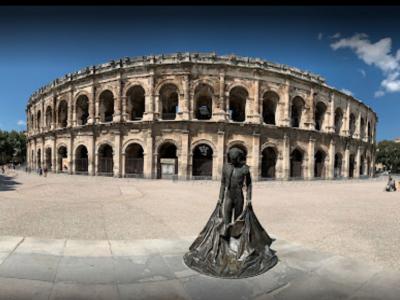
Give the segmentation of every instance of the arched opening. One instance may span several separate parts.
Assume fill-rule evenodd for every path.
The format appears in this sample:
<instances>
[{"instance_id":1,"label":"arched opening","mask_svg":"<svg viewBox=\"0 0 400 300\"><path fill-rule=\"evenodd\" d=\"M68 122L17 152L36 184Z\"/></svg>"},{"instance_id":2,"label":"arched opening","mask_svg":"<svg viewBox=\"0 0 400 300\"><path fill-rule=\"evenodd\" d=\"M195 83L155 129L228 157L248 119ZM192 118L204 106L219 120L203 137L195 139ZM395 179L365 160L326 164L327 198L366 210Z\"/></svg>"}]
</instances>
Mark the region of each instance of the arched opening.
<instances>
[{"instance_id":1,"label":"arched opening","mask_svg":"<svg viewBox=\"0 0 400 300\"><path fill-rule=\"evenodd\" d=\"M355 129L355 116L352 112L350 115L349 124L349 135L352 137L354 135Z\"/></svg>"},{"instance_id":2,"label":"arched opening","mask_svg":"<svg viewBox=\"0 0 400 300\"><path fill-rule=\"evenodd\" d=\"M76 117L77 125L83 125L87 124L89 115L89 100L87 96L86 95L82 95L80 96L79 96L76 102Z\"/></svg>"},{"instance_id":3,"label":"arched opening","mask_svg":"<svg viewBox=\"0 0 400 300\"><path fill-rule=\"evenodd\" d=\"M302 118L302 113L305 103L303 99L299 96L295 96L292 101L291 112L291 126L297 128L299 128L301 124Z\"/></svg>"},{"instance_id":4,"label":"arched opening","mask_svg":"<svg viewBox=\"0 0 400 300\"><path fill-rule=\"evenodd\" d=\"M275 172L276 172L277 153L275 149L271 147L266 147L262 152L261 178L275 178L276 176Z\"/></svg>"},{"instance_id":5,"label":"arched opening","mask_svg":"<svg viewBox=\"0 0 400 300\"><path fill-rule=\"evenodd\" d=\"M100 122L111 122L113 121L114 109L114 97L112 92L108 90L106 90L101 93L99 97L100 105L99 109L100 117Z\"/></svg>"},{"instance_id":6,"label":"arched opening","mask_svg":"<svg viewBox=\"0 0 400 300\"><path fill-rule=\"evenodd\" d=\"M58 161L58 170L59 172L63 172L68 171L68 165L67 154L68 156L67 148L64 146L60 146L62 147L59 147L57 152L58 156L57 163Z\"/></svg>"},{"instance_id":7,"label":"arched opening","mask_svg":"<svg viewBox=\"0 0 400 300\"><path fill-rule=\"evenodd\" d=\"M86 147L87 146L81 145L76 149L75 156L75 173L78 174L87 174L88 172L88 151Z\"/></svg>"},{"instance_id":8,"label":"arched opening","mask_svg":"<svg viewBox=\"0 0 400 300\"><path fill-rule=\"evenodd\" d=\"M113 150L111 146L107 144L104 144L99 147L98 154L98 175L111 176L113 175Z\"/></svg>"},{"instance_id":9,"label":"arched opening","mask_svg":"<svg viewBox=\"0 0 400 300\"><path fill-rule=\"evenodd\" d=\"M325 163L326 153L321 150L319 150L315 153L314 158L314 177L317 178L324 178L325 176Z\"/></svg>"},{"instance_id":10,"label":"arched opening","mask_svg":"<svg viewBox=\"0 0 400 300\"><path fill-rule=\"evenodd\" d=\"M338 107L335 111L335 120L334 118L335 126L335 132L336 134L340 134L342 128L343 120L343 111L339 108Z\"/></svg>"},{"instance_id":11,"label":"arched opening","mask_svg":"<svg viewBox=\"0 0 400 300\"><path fill-rule=\"evenodd\" d=\"M368 155L367 160L367 176L371 176L371 159Z\"/></svg>"},{"instance_id":12,"label":"arched opening","mask_svg":"<svg viewBox=\"0 0 400 300\"><path fill-rule=\"evenodd\" d=\"M371 128L371 123L369 122L368 121L367 126L368 142L370 143L372 139Z\"/></svg>"},{"instance_id":13,"label":"arched opening","mask_svg":"<svg viewBox=\"0 0 400 300\"><path fill-rule=\"evenodd\" d=\"M177 112L178 112L179 98L178 88L173 84L166 84L160 89L161 113L161 118L164 120L175 120Z\"/></svg>"},{"instance_id":14,"label":"arched opening","mask_svg":"<svg viewBox=\"0 0 400 300\"><path fill-rule=\"evenodd\" d=\"M52 170L52 149L50 148L46 148L45 153L45 164L49 172L50 171Z\"/></svg>"},{"instance_id":15,"label":"arched opening","mask_svg":"<svg viewBox=\"0 0 400 300\"><path fill-rule=\"evenodd\" d=\"M277 105L279 101L279 97L277 93L270 91L269 91L264 94L263 99L263 110L262 115L263 113L263 119L264 123L272 125L276 125L276 121L275 118Z\"/></svg>"},{"instance_id":16,"label":"arched opening","mask_svg":"<svg viewBox=\"0 0 400 300\"><path fill-rule=\"evenodd\" d=\"M351 154L349 158L349 178L353 178L354 177L355 163L355 158L354 154Z\"/></svg>"},{"instance_id":17,"label":"arched opening","mask_svg":"<svg viewBox=\"0 0 400 300\"><path fill-rule=\"evenodd\" d=\"M37 152L37 164L38 168L41 167L42 167L41 154L41 149L38 149Z\"/></svg>"},{"instance_id":18,"label":"arched opening","mask_svg":"<svg viewBox=\"0 0 400 300\"><path fill-rule=\"evenodd\" d=\"M66 101L64 100L62 100L59 105L58 108L58 126L62 128L63 128L67 127L68 119L68 105Z\"/></svg>"},{"instance_id":19,"label":"arched opening","mask_svg":"<svg viewBox=\"0 0 400 300\"><path fill-rule=\"evenodd\" d=\"M125 176L128 177L142 177L143 175L144 159L144 151L141 145L137 143L133 143L129 145L128 146L125 151Z\"/></svg>"},{"instance_id":20,"label":"arched opening","mask_svg":"<svg viewBox=\"0 0 400 300\"><path fill-rule=\"evenodd\" d=\"M230 146L226 155L226 159L228 163L231 163L230 158L228 154L230 149L234 148L238 148L243 151L244 155L244 163L246 163L247 159L247 153L248 155L247 149L244 145L240 144L235 144L231 146Z\"/></svg>"},{"instance_id":21,"label":"arched opening","mask_svg":"<svg viewBox=\"0 0 400 300\"><path fill-rule=\"evenodd\" d=\"M303 172L302 168L303 160L303 152L296 148L296 149L293 150L290 157L290 177L293 178L303 178Z\"/></svg>"},{"instance_id":22,"label":"arched opening","mask_svg":"<svg viewBox=\"0 0 400 300\"><path fill-rule=\"evenodd\" d=\"M200 120L207 120L211 119L212 115L212 101L213 91L212 87L207 84L201 84L196 87L194 96L195 104L195 114L197 119Z\"/></svg>"},{"instance_id":23,"label":"arched opening","mask_svg":"<svg viewBox=\"0 0 400 300\"><path fill-rule=\"evenodd\" d=\"M158 168L158 178L171 178L177 175L178 173L178 163L177 150L176 146L172 143L171 142L167 142L162 145L161 145L159 149Z\"/></svg>"},{"instance_id":24,"label":"arched opening","mask_svg":"<svg viewBox=\"0 0 400 300\"><path fill-rule=\"evenodd\" d=\"M145 109L145 91L142 86L137 85L132 87L127 91L127 109L128 119L132 121L142 120L143 116Z\"/></svg>"},{"instance_id":25,"label":"arched opening","mask_svg":"<svg viewBox=\"0 0 400 300\"><path fill-rule=\"evenodd\" d=\"M364 155L361 155L360 158L359 172L360 176L364 176L365 174L365 159Z\"/></svg>"},{"instance_id":26,"label":"arched opening","mask_svg":"<svg viewBox=\"0 0 400 300\"><path fill-rule=\"evenodd\" d=\"M364 139L365 135L365 122L364 118L361 117L360 126L360 138L363 139Z\"/></svg>"},{"instance_id":27,"label":"arched opening","mask_svg":"<svg viewBox=\"0 0 400 300\"><path fill-rule=\"evenodd\" d=\"M194 148L193 153L192 176L194 177L198 177L201 179L211 179L212 177L213 161L213 151L211 147L209 145L205 144L200 144Z\"/></svg>"},{"instance_id":28,"label":"arched opening","mask_svg":"<svg viewBox=\"0 0 400 300\"><path fill-rule=\"evenodd\" d=\"M315 116L314 114L315 122L315 129L319 131L321 131L323 128L325 116L326 110L327 109L325 104L322 102L318 102L315 108Z\"/></svg>"},{"instance_id":29,"label":"arched opening","mask_svg":"<svg viewBox=\"0 0 400 300\"><path fill-rule=\"evenodd\" d=\"M242 87L235 87L230 91L229 98L229 105L230 117L232 121L239 122L243 122L245 121L246 113L246 101L248 97L248 92Z\"/></svg>"},{"instance_id":30,"label":"arched opening","mask_svg":"<svg viewBox=\"0 0 400 300\"><path fill-rule=\"evenodd\" d=\"M46 109L46 128L49 129L51 128L52 120L53 122L52 117L52 110L51 106L48 106Z\"/></svg>"},{"instance_id":31,"label":"arched opening","mask_svg":"<svg viewBox=\"0 0 400 300\"><path fill-rule=\"evenodd\" d=\"M335 178L339 178L342 177L342 158L343 158L341 154L340 153L336 153L335 155L334 168L334 176Z\"/></svg>"},{"instance_id":32,"label":"arched opening","mask_svg":"<svg viewBox=\"0 0 400 300\"><path fill-rule=\"evenodd\" d=\"M40 130L41 124L41 113L40 109L37 113L37 121L36 126L37 130Z\"/></svg>"}]
</instances>

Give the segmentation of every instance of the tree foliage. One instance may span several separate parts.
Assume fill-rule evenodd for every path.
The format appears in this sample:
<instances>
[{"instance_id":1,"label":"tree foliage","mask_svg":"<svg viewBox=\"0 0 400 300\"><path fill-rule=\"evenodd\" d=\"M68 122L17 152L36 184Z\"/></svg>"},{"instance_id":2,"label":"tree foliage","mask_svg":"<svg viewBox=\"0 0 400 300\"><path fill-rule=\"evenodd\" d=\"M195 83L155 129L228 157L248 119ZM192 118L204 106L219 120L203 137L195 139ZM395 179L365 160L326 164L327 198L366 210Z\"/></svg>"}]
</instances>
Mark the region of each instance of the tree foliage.
<instances>
[{"instance_id":1,"label":"tree foliage","mask_svg":"<svg viewBox=\"0 0 400 300\"><path fill-rule=\"evenodd\" d=\"M0 164L11 163L9 162L21 163L25 162L26 158L26 137L24 132L11 131L9 132L0 130Z\"/></svg>"},{"instance_id":2,"label":"tree foliage","mask_svg":"<svg viewBox=\"0 0 400 300\"><path fill-rule=\"evenodd\" d=\"M387 170L391 170L391 172L395 173L399 173L400 171L400 143L397 143L393 141L384 140L384 141L379 142L377 146L377 152L376 161L377 163L381 163L385 166Z\"/></svg>"}]
</instances>

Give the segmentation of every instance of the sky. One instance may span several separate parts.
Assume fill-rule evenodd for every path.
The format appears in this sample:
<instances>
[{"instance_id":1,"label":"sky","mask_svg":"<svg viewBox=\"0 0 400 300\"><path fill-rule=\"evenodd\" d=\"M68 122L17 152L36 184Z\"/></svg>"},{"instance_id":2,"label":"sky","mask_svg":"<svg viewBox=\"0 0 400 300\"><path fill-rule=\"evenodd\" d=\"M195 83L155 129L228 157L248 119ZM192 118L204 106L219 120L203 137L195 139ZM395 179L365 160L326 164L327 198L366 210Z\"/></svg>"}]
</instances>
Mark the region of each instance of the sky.
<instances>
[{"instance_id":1,"label":"sky","mask_svg":"<svg viewBox=\"0 0 400 300\"><path fill-rule=\"evenodd\" d=\"M257 57L273 62L287 65L318 74L326 79L327 84L352 95L372 108L378 114L377 141L400 137L400 16L400 7L378 6L304 6L114 6L70 6L66 7L28 6L24 7L0 6L0 130L26 130L25 108L29 97L34 91L57 78L91 65L99 64L125 57L182 52L214 52L219 55L234 54L241 56Z\"/></svg>"}]
</instances>

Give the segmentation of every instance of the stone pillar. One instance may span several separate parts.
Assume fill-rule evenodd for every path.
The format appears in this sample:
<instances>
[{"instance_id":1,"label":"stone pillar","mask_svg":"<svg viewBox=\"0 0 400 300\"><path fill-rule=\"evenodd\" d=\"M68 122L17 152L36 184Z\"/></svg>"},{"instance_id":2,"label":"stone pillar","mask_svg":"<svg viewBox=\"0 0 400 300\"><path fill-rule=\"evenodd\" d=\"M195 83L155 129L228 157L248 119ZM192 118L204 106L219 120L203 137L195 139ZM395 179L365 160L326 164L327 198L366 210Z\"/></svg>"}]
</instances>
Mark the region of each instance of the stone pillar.
<instances>
[{"instance_id":1,"label":"stone pillar","mask_svg":"<svg viewBox=\"0 0 400 300\"><path fill-rule=\"evenodd\" d=\"M52 171L55 173L57 173L58 169L57 158L57 138L55 134L53 142L52 159Z\"/></svg>"},{"instance_id":2,"label":"stone pillar","mask_svg":"<svg viewBox=\"0 0 400 300\"><path fill-rule=\"evenodd\" d=\"M119 86L116 93L114 101L114 107L113 122L121 122L121 117L122 101L121 97L122 98L123 85L125 84L123 82L120 78L119 82Z\"/></svg>"},{"instance_id":3,"label":"stone pillar","mask_svg":"<svg viewBox=\"0 0 400 300\"><path fill-rule=\"evenodd\" d=\"M153 162L154 150L153 152L154 146L154 139L152 135L152 130L150 129L149 128L146 136L145 139L146 150L145 148L144 163L144 168L143 172L145 178L149 178L150 179L155 178L153 166Z\"/></svg>"},{"instance_id":4,"label":"stone pillar","mask_svg":"<svg viewBox=\"0 0 400 300\"><path fill-rule=\"evenodd\" d=\"M279 98L280 98L277 105L277 112L279 112L275 115L279 117L280 118L275 121L278 126L282 126L289 127L291 122L290 117L291 104L290 93L290 89L289 82L287 79L285 83L280 89Z\"/></svg>"},{"instance_id":5,"label":"stone pillar","mask_svg":"<svg viewBox=\"0 0 400 300\"><path fill-rule=\"evenodd\" d=\"M97 98L97 94L95 100L94 98L95 110L95 123L99 123L100 121L100 101L98 96ZM96 169L96 173L97 175L97 171Z\"/></svg>"},{"instance_id":6,"label":"stone pillar","mask_svg":"<svg viewBox=\"0 0 400 300\"><path fill-rule=\"evenodd\" d=\"M299 128L307 128L310 130L315 130L315 118L314 114L315 108L314 90L315 89L311 88L310 93L306 99L305 98L307 110L307 116L305 119L307 120L305 126L306 127L302 127L302 124L300 124Z\"/></svg>"},{"instance_id":7,"label":"stone pillar","mask_svg":"<svg viewBox=\"0 0 400 300\"><path fill-rule=\"evenodd\" d=\"M45 131L44 129L46 128L45 123L45 116L46 118L45 109L44 102L42 99L41 104L41 110L42 114L41 121L41 131Z\"/></svg>"},{"instance_id":8,"label":"stone pillar","mask_svg":"<svg viewBox=\"0 0 400 300\"><path fill-rule=\"evenodd\" d=\"M68 107L67 112L67 127L72 127L73 125L73 109L74 111L73 105L73 91L71 90L68 101L67 102Z\"/></svg>"},{"instance_id":9,"label":"stone pillar","mask_svg":"<svg viewBox=\"0 0 400 300\"><path fill-rule=\"evenodd\" d=\"M89 160L88 167L88 172L90 176L95 176L96 172L96 166L97 168L96 159L96 150L95 145L96 147L95 140L95 134L93 133L91 138L90 145L88 151L90 151L90 155L88 155Z\"/></svg>"},{"instance_id":10,"label":"stone pillar","mask_svg":"<svg viewBox=\"0 0 400 300\"><path fill-rule=\"evenodd\" d=\"M260 112L261 112L260 97L260 83L258 79L256 79L254 83L253 90L254 97L249 106L250 106L249 119L250 122L258 124L261 124L262 120Z\"/></svg>"},{"instance_id":11,"label":"stone pillar","mask_svg":"<svg viewBox=\"0 0 400 300\"><path fill-rule=\"evenodd\" d=\"M252 154L251 171L252 177L254 181L258 181L260 176L260 134L258 133L253 132L252 141Z\"/></svg>"},{"instance_id":12,"label":"stone pillar","mask_svg":"<svg viewBox=\"0 0 400 300\"><path fill-rule=\"evenodd\" d=\"M69 143L69 146L67 152L68 150L68 174L73 174L74 154L73 151L73 143L74 137L71 132Z\"/></svg>"},{"instance_id":13,"label":"stone pillar","mask_svg":"<svg viewBox=\"0 0 400 300\"><path fill-rule=\"evenodd\" d=\"M290 141L288 136L287 133L285 133L283 139L282 156L278 158L281 160L281 179L288 180L290 176Z\"/></svg>"},{"instance_id":14,"label":"stone pillar","mask_svg":"<svg viewBox=\"0 0 400 300\"><path fill-rule=\"evenodd\" d=\"M335 155L336 149L335 141L332 139L331 138L329 149L329 157L327 177L329 179L333 179L334 177L334 173Z\"/></svg>"},{"instance_id":15,"label":"stone pillar","mask_svg":"<svg viewBox=\"0 0 400 300\"><path fill-rule=\"evenodd\" d=\"M350 132L350 104L348 103L347 102L345 115L343 119L343 123L344 123L342 127L344 128L343 133L344 134L342 135L349 136Z\"/></svg>"},{"instance_id":16,"label":"stone pillar","mask_svg":"<svg viewBox=\"0 0 400 300\"><path fill-rule=\"evenodd\" d=\"M330 98L330 117L328 121L329 123L327 127L326 128L329 133L334 133L335 131L335 97L333 93L331 93Z\"/></svg>"},{"instance_id":17,"label":"stone pillar","mask_svg":"<svg viewBox=\"0 0 400 300\"><path fill-rule=\"evenodd\" d=\"M306 179L313 179L315 174L314 173L315 158L314 160L315 152L315 139L312 137L310 137L308 147L308 162L307 166L308 170Z\"/></svg>"},{"instance_id":18,"label":"stone pillar","mask_svg":"<svg viewBox=\"0 0 400 300\"><path fill-rule=\"evenodd\" d=\"M56 129L57 127L57 118L58 120L57 111L57 98L54 94L53 96L53 100L52 111L53 116L52 123L52 130Z\"/></svg>"},{"instance_id":19,"label":"stone pillar","mask_svg":"<svg viewBox=\"0 0 400 300\"><path fill-rule=\"evenodd\" d=\"M360 138L361 136L361 113L359 112L357 116L356 125L354 136L354 138Z\"/></svg>"},{"instance_id":20,"label":"stone pillar","mask_svg":"<svg viewBox=\"0 0 400 300\"><path fill-rule=\"evenodd\" d=\"M179 101L179 113L178 111L179 119L182 120L188 120L189 118L189 103L190 99L189 80L189 75L185 75L183 81L183 99L180 94Z\"/></svg>"},{"instance_id":21,"label":"stone pillar","mask_svg":"<svg viewBox=\"0 0 400 300\"><path fill-rule=\"evenodd\" d=\"M150 121L154 120L154 71L151 71L150 76L148 79L148 86L149 84L148 92L145 96L145 105L144 120L146 120Z\"/></svg>"},{"instance_id":22,"label":"stone pillar","mask_svg":"<svg viewBox=\"0 0 400 300\"><path fill-rule=\"evenodd\" d=\"M89 112L88 120L87 124L93 124L95 121L95 105L96 93L96 89L93 85L92 88L92 90L91 97L89 97L89 101L88 114Z\"/></svg>"},{"instance_id":23,"label":"stone pillar","mask_svg":"<svg viewBox=\"0 0 400 300\"><path fill-rule=\"evenodd\" d=\"M348 179L349 177L349 173L350 155L350 150L348 145L346 145L345 150L344 156L342 164L343 164L342 169L343 167L343 177Z\"/></svg>"},{"instance_id":24,"label":"stone pillar","mask_svg":"<svg viewBox=\"0 0 400 300\"><path fill-rule=\"evenodd\" d=\"M181 134L181 146L180 155L178 155L178 160L179 158L178 165L178 175L179 179L184 180L188 179L188 169L189 149L189 131L185 130L183 130Z\"/></svg>"},{"instance_id":25,"label":"stone pillar","mask_svg":"<svg viewBox=\"0 0 400 300\"><path fill-rule=\"evenodd\" d=\"M121 132L118 130L117 130L113 133L114 135L114 140L113 159L113 171L114 177L121 177L121 139Z\"/></svg>"},{"instance_id":26,"label":"stone pillar","mask_svg":"<svg viewBox=\"0 0 400 300\"><path fill-rule=\"evenodd\" d=\"M357 148L357 150L355 160L354 179L355 178L359 178L360 176L361 154L361 150L359 145Z\"/></svg>"},{"instance_id":27,"label":"stone pillar","mask_svg":"<svg viewBox=\"0 0 400 300\"><path fill-rule=\"evenodd\" d=\"M217 142L217 161L214 163L213 161L213 165L216 165L217 169L215 173L213 169L213 175L214 179L219 180L221 179L223 167L225 156L225 132L221 130L218 131Z\"/></svg>"},{"instance_id":28,"label":"stone pillar","mask_svg":"<svg viewBox=\"0 0 400 300\"><path fill-rule=\"evenodd\" d=\"M121 121L123 121L124 122L129 120L129 117L127 111L127 96L123 95L121 97L121 103L122 107L121 112ZM145 100L145 104L147 101L148 100ZM145 113L144 111L144 115L145 117Z\"/></svg>"},{"instance_id":29,"label":"stone pillar","mask_svg":"<svg viewBox=\"0 0 400 300\"><path fill-rule=\"evenodd\" d=\"M95 156L93 157L95 157L94 161L95 159L94 170L95 168L94 172L94 176L97 176L98 174L99 157L99 155L97 151L95 149Z\"/></svg>"},{"instance_id":30,"label":"stone pillar","mask_svg":"<svg viewBox=\"0 0 400 300\"><path fill-rule=\"evenodd\" d=\"M213 114L213 118L217 121L223 121L227 119L227 113L225 101L225 76L224 72L220 72L219 77L219 97L217 101L216 110Z\"/></svg>"}]
</instances>

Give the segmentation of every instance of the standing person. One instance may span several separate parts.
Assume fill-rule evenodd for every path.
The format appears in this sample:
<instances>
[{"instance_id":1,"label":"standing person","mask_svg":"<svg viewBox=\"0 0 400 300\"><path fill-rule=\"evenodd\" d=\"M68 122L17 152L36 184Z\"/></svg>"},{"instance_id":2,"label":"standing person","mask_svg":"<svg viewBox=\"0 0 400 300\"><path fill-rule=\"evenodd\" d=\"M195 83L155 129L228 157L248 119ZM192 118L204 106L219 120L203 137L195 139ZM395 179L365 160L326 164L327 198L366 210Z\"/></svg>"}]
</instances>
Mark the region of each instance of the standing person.
<instances>
[{"instance_id":1,"label":"standing person","mask_svg":"<svg viewBox=\"0 0 400 300\"><path fill-rule=\"evenodd\" d=\"M42 176L43 172L41 165L39 168L39 175Z\"/></svg>"},{"instance_id":2,"label":"standing person","mask_svg":"<svg viewBox=\"0 0 400 300\"><path fill-rule=\"evenodd\" d=\"M43 171L44 177L47 177L48 170L47 166L44 166Z\"/></svg>"}]
</instances>

